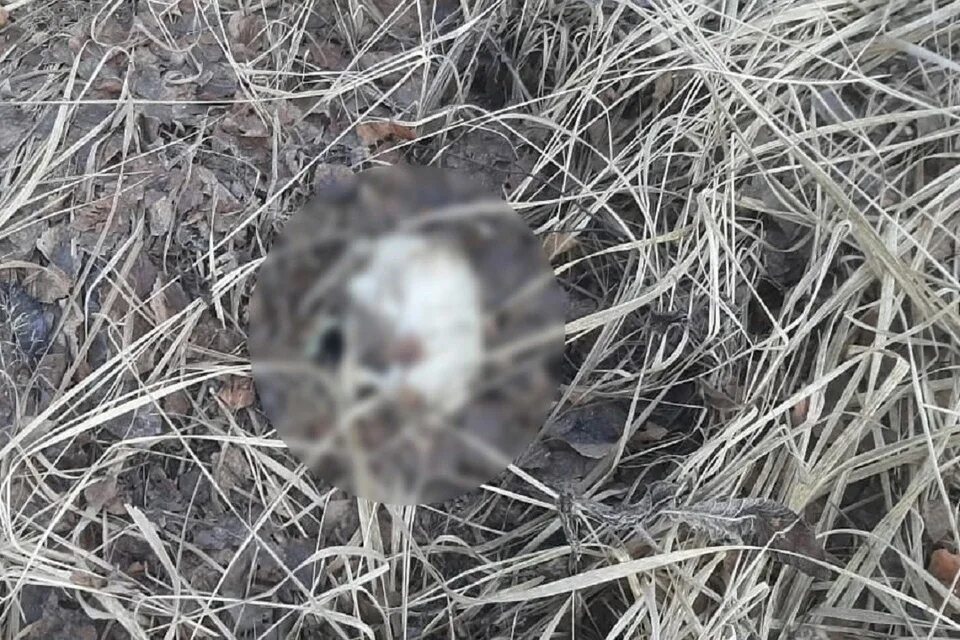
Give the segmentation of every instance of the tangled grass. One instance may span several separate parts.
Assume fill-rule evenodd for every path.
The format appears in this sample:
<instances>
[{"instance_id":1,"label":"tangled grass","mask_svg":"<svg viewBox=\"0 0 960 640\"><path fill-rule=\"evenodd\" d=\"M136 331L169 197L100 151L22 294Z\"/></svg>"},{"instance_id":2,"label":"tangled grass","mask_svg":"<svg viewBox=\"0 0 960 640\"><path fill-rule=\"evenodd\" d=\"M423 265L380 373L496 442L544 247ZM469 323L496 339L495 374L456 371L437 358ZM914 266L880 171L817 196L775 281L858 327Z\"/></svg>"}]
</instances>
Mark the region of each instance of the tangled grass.
<instances>
[{"instance_id":1,"label":"tangled grass","mask_svg":"<svg viewBox=\"0 0 960 640\"><path fill-rule=\"evenodd\" d=\"M0 132L0 239L5 271L58 313L51 344L33 376L10 378L5 398L17 397L0 451L0 570L4 637L731 638L960 637L955 588L929 565L934 548L958 552L960 349L958 2L954 0L472 1L416 5L385 0L230 2L223 0L104 2L17 0L5 7L11 23L0 32L0 87L5 131ZM553 264L572 301L564 384L554 414L602 400L624 408L620 435L604 458L557 454L535 469L519 462L496 481L454 503L401 509L349 499L296 466L251 399L243 341L248 287L273 234L304 196L339 170L401 161L450 165L496 185L538 233L563 240ZM832 560L826 577L809 576L749 539L716 540L721 504L776 504L803 517ZM670 518L641 532L628 514L661 481L678 488L673 505L713 505L707 530ZM599 513L559 508L569 494Z\"/></svg>"}]
</instances>

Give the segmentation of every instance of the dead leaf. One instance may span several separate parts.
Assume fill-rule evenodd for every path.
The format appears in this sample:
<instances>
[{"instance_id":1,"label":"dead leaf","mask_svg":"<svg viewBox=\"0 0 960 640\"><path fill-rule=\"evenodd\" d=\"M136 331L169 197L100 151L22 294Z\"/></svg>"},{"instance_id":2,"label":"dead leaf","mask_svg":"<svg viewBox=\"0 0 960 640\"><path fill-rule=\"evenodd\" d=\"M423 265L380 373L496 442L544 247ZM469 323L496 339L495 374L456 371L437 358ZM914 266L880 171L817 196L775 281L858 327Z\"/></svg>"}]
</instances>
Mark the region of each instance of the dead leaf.
<instances>
[{"instance_id":1,"label":"dead leaf","mask_svg":"<svg viewBox=\"0 0 960 640\"><path fill-rule=\"evenodd\" d=\"M576 408L562 415L547 427L547 433L551 436L562 440L581 455L596 459L605 456L619 440L626 418L625 413L613 404L597 404Z\"/></svg>"},{"instance_id":2,"label":"dead leaf","mask_svg":"<svg viewBox=\"0 0 960 640\"><path fill-rule=\"evenodd\" d=\"M669 72L664 72L655 79L653 97L654 102L659 104L665 101L672 92L674 83L673 73Z\"/></svg>"},{"instance_id":3,"label":"dead leaf","mask_svg":"<svg viewBox=\"0 0 960 640\"><path fill-rule=\"evenodd\" d=\"M369 147L376 146L385 141L398 140L406 140L411 141L417 139L417 135L413 129L409 127L391 122L369 122L356 125L356 133L364 144Z\"/></svg>"},{"instance_id":4,"label":"dead leaf","mask_svg":"<svg viewBox=\"0 0 960 640\"><path fill-rule=\"evenodd\" d=\"M186 415L191 407L190 399L185 391L179 390L164 397L161 403L163 410L170 414L179 415Z\"/></svg>"},{"instance_id":5,"label":"dead leaf","mask_svg":"<svg viewBox=\"0 0 960 640\"><path fill-rule=\"evenodd\" d=\"M309 48L313 63L328 71L343 71L348 67L350 60L343 53L341 46L333 43L312 43Z\"/></svg>"},{"instance_id":6,"label":"dead leaf","mask_svg":"<svg viewBox=\"0 0 960 640\"><path fill-rule=\"evenodd\" d=\"M555 232L546 235L543 241L544 250L547 256L548 260L552 261L559 256L577 247L579 243L578 242L575 234L568 232Z\"/></svg>"},{"instance_id":7,"label":"dead leaf","mask_svg":"<svg viewBox=\"0 0 960 640\"><path fill-rule=\"evenodd\" d=\"M109 197L105 197L89 203L80 207L77 211L76 216L69 226L76 232L101 231L108 222L111 209L111 201ZM108 232L114 232L118 230L117 216L113 217Z\"/></svg>"},{"instance_id":8,"label":"dead leaf","mask_svg":"<svg viewBox=\"0 0 960 640\"><path fill-rule=\"evenodd\" d=\"M203 166L198 165L195 169L195 174L204 186L204 191L212 197L217 203L215 213L219 215L227 215L238 212L243 208L241 204L237 199L222 183L214 172Z\"/></svg>"},{"instance_id":9,"label":"dead leaf","mask_svg":"<svg viewBox=\"0 0 960 640\"><path fill-rule=\"evenodd\" d=\"M650 423L642 430L636 432L631 439L631 442L644 443L658 442L668 435L669 430L661 426L654 423Z\"/></svg>"},{"instance_id":10,"label":"dead leaf","mask_svg":"<svg viewBox=\"0 0 960 640\"><path fill-rule=\"evenodd\" d=\"M252 379L248 377L234 376L230 376L216 396L227 405L231 409L237 410L249 407L254 403L255 397L255 392Z\"/></svg>"},{"instance_id":11,"label":"dead leaf","mask_svg":"<svg viewBox=\"0 0 960 640\"><path fill-rule=\"evenodd\" d=\"M102 589L108 585L108 580L100 576L88 573L77 571L70 574L71 582L79 586L95 589Z\"/></svg>"},{"instance_id":12,"label":"dead leaf","mask_svg":"<svg viewBox=\"0 0 960 640\"><path fill-rule=\"evenodd\" d=\"M174 280L167 282L163 274L158 274L152 288L149 304L151 309L155 315L158 323L162 323L186 309L189 304L189 299L178 281Z\"/></svg>"},{"instance_id":13,"label":"dead leaf","mask_svg":"<svg viewBox=\"0 0 960 640\"><path fill-rule=\"evenodd\" d=\"M139 300L146 300L153 289L153 285L158 275L159 271L158 267L146 253L140 253L136 258L126 278L134 293Z\"/></svg>"},{"instance_id":14,"label":"dead leaf","mask_svg":"<svg viewBox=\"0 0 960 640\"><path fill-rule=\"evenodd\" d=\"M699 378L699 383L703 397L711 407L722 411L727 410L727 411L739 409L741 405L737 400L724 390L715 388L708 383L703 378Z\"/></svg>"},{"instance_id":15,"label":"dead leaf","mask_svg":"<svg viewBox=\"0 0 960 640\"><path fill-rule=\"evenodd\" d=\"M225 445L220 453L214 455L213 463L214 467L213 474L215 482L226 492L249 479L250 475L246 458L238 447Z\"/></svg>"},{"instance_id":16,"label":"dead leaf","mask_svg":"<svg viewBox=\"0 0 960 640\"><path fill-rule=\"evenodd\" d=\"M54 265L42 267L26 279L25 284L28 293L40 302L46 304L50 304L69 295L71 288L70 278L58 267Z\"/></svg>"},{"instance_id":17,"label":"dead leaf","mask_svg":"<svg viewBox=\"0 0 960 640\"><path fill-rule=\"evenodd\" d=\"M596 465L596 461L569 449L555 449L542 442L538 441L525 452L518 461L519 466L526 470L536 471L535 475L543 481L552 482L564 482L579 481Z\"/></svg>"},{"instance_id":18,"label":"dead leaf","mask_svg":"<svg viewBox=\"0 0 960 640\"><path fill-rule=\"evenodd\" d=\"M108 502L104 507L105 512L111 515L119 516L127 514L123 499L119 495Z\"/></svg>"},{"instance_id":19,"label":"dead leaf","mask_svg":"<svg viewBox=\"0 0 960 640\"><path fill-rule=\"evenodd\" d=\"M955 578L960 571L960 557L946 549L937 549L932 553L928 567L928 572L935 577L942 583L948 586L954 583ZM960 581L953 587L956 593L960 594Z\"/></svg>"},{"instance_id":20,"label":"dead leaf","mask_svg":"<svg viewBox=\"0 0 960 640\"><path fill-rule=\"evenodd\" d=\"M38 619L21 631L18 637L28 640L48 640L52 638L69 638L77 640L97 640L98 634L93 622L83 610L64 608L55 589L50 589L47 598L43 603L41 613Z\"/></svg>"},{"instance_id":21,"label":"dead leaf","mask_svg":"<svg viewBox=\"0 0 960 640\"><path fill-rule=\"evenodd\" d=\"M237 105L224 119L221 124L222 131L244 138L259 138L264 139L265 144L269 142L271 135L271 129L258 113L247 105Z\"/></svg>"},{"instance_id":22,"label":"dead leaf","mask_svg":"<svg viewBox=\"0 0 960 640\"><path fill-rule=\"evenodd\" d=\"M791 421L794 427L801 425L807 420L810 404L810 400L809 395L800 399L790 410Z\"/></svg>"},{"instance_id":23,"label":"dead leaf","mask_svg":"<svg viewBox=\"0 0 960 640\"><path fill-rule=\"evenodd\" d=\"M87 501L87 505L92 509L94 513L99 512L105 505L113 500L118 495L117 478L111 475L104 478L93 483L84 489L84 495Z\"/></svg>"},{"instance_id":24,"label":"dead leaf","mask_svg":"<svg viewBox=\"0 0 960 640\"><path fill-rule=\"evenodd\" d=\"M6 27L9 23L9 11L0 6L0 28Z\"/></svg>"},{"instance_id":25,"label":"dead leaf","mask_svg":"<svg viewBox=\"0 0 960 640\"><path fill-rule=\"evenodd\" d=\"M217 101L230 99L236 94L238 87L238 82L236 74L230 65L222 63L210 64L202 79L204 81L202 86L196 88L196 98L203 101Z\"/></svg>"},{"instance_id":26,"label":"dead leaf","mask_svg":"<svg viewBox=\"0 0 960 640\"><path fill-rule=\"evenodd\" d=\"M76 276L78 267L77 249L67 227L63 225L56 225L50 227L41 233L35 244L37 248L49 262L59 268L63 273L72 278Z\"/></svg>"},{"instance_id":27,"label":"dead leaf","mask_svg":"<svg viewBox=\"0 0 960 640\"><path fill-rule=\"evenodd\" d=\"M114 97L118 97L122 92L124 85L123 81L117 78L104 78L96 83L94 87L94 91L107 99Z\"/></svg>"},{"instance_id":28,"label":"dead leaf","mask_svg":"<svg viewBox=\"0 0 960 640\"><path fill-rule=\"evenodd\" d=\"M768 215L765 220L763 253L762 258L768 276L782 287L787 288L798 284L809 267L812 249L811 237L807 229L796 223L783 217ZM764 202L772 209L783 205L776 196L774 189L767 189L764 193Z\"/></svg>"},{"instance_id":29,"label":"dead leaf","mask_svg":"<svg viewBox=\"0 0 960 640\"><path fill-rule=\"evenodd\" d=\"M149 219L149 226L151 235L156 236L166 235L172 228L175 216L175 209L168 194L154 190L150 190L145 195L145 201Z\"/></svg>"},{"instance_id":30,"label":"dead leaf","mask_svg":"<svg viewBox=\"0 0 960 640\"><path fill-rule=\"evenodd\" d=\"M249 532L249 528L245 525L243 521L230 512L218 516L208 515L204 522L193 533L193 543L203 550L222 550L234 547L240 543Z\"/></svg>"},{"instance_id":31,"label":"dead leaf","mask_svg":"<svg viewBox=\"0 0 960 640\"><path fill-rule=\"evenodd\" d=\"M111 419L103 423L103 427L115 436L124 439L132 439L147 438L159 435L162 431L162 420L158 413L151 407L141 407Z\"/></svg>"},{"instance_id":32,"label":"dead leaf","mask_svg":"<svg viewBox=\"0 0 960 640\"><path fill-rule=\"evenodd\" d=\"M924 501L921 511L925 528L928 535L934 543L941 542L952 530L950 511L952 507L948 507L941 498L937 496L932 499Z\"/></svg>"},{"instance_id":33,"label":"dead leaf","mask_svg":"<svg viewBox=\"0 0 960 640\"><path fill-rule=\"evenodd\" d=\"M18 107L11 105L2 105L0 108L0 115L3 119L5 127L0 128L0 155L5 155L18 146L23 139L31 124L31 118Z\"/></svg>"},{"instance_id":34,"label":"dead leaf","mask_svg":"<svg viewBox=\"0 0 960 640\"><path fill-rule=\"evenodd\" d=\"M54 343L39 359L36 366L37 381L41 383L41 389L49 389L51 392L59 386L62 381L67 368L68 356L65 345Z\"/></svg>"},{"instance_id":35,"label":"dead leaf","mask_svg":"<svg viewBox=\"0 0 960 640\"><path fill-rule=\"evenodd\" d=\"M228 21L227 30L231 40L231 49L235 57L245 60L254 56L260 51L260 34L263 28L263 23L260 17L256 15L244 15L238 10L232 14Z\"/></svg>"}]
</instances>

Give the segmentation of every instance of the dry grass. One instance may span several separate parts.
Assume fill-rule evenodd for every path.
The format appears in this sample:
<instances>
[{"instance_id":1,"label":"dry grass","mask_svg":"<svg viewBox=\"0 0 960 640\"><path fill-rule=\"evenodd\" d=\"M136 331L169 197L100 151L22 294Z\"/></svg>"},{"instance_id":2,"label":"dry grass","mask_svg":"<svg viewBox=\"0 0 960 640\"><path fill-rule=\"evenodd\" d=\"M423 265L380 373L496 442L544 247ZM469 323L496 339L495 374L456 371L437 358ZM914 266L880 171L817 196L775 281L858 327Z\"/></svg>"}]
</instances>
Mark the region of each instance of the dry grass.
<instances>
[{"instance_id":1,"label":"dry grass","mask_svg":"<svg viewBox=\"0 0 960 640\"><path fill-rule=\"evenodd\" d=\"M960 2L953 0L647 0L640 2L465 0L451 30L432 29L427 6L365 0L292 2L140 1L132 23L129 2L20 0L7 5L14 22L0 33L0 245L5 273L56 310L55 339L37 363L5 367L6 434L0 446L0 570L4 637L622 638L960 638L959 597L926 570L934 546L958 551L960 380L960 179ZM250 371L243 346L246 300L258 262L280 222L341 164L354 168L402 160L445 163L508 186L509 199L539 233L562 232L576 241L554 258L559 277L581 310L568 324L568 372L556 413L593 401L615 401L625 409L622 436L602 460L558 457L545 468L519 467L457 503L400 510L350 499L303 473L245 394L223 390ZM660 480L676 488L670 513L705 513L704 507L757 497L801 513L830 555L826 577L811 577L744 537L725 540L715 507L703 528L683 518L631 516ZM2 338L3 362L27 362L14 334ZM355 125L392 121L397 147L375 137L390 131ZM520 167L498 168L505 149L520 150Z\"/></svg>"}]
</instances>

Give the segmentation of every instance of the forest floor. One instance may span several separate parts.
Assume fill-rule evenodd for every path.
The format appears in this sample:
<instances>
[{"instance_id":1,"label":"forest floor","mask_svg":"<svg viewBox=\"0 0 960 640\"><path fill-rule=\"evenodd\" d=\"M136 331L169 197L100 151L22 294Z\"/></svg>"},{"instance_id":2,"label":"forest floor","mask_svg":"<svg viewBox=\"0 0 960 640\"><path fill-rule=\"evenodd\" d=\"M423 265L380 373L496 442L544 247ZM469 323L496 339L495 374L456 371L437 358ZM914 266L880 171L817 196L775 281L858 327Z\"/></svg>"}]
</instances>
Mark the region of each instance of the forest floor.
<instances>
[{"instance_id":1,"label":"forest floor","mask_svg":"<svg viewBox=\"0 0 960 640\"><path fill-rule=\"evenodd\" d=\"M666 638L960 638L960 535L956 505L960 489L960 0L444 0L416 3L387 0L4 0L0 21L0 623L3 638ZM509 201L541 239L570 301L562 389L541 438L497 480L453 502L405 509L351 499L297 465L259 408L246 351L247 304L258 265L285 220L313 193L354 170L396 163L435 164L470 174Z\"/></svg>"}]
</instances>

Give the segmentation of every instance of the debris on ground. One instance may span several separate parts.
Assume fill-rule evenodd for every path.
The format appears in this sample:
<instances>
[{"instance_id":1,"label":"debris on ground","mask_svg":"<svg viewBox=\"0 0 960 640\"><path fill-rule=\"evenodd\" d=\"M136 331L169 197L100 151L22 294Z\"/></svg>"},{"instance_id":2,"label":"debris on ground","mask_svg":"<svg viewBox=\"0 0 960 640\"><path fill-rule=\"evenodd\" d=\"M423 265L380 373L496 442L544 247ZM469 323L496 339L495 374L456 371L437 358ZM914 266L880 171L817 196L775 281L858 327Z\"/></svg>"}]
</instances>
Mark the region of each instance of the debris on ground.
<instances>
[{"instance_id":1,"label":"debris on ground","mask_svg":"<svg viewBox=\"0 0 960 640\"><path fill-rule=\"evenodd\" d=\"M764 3L554 3L357 0L348 8L332 2L61 2L18 0L0 7L0 512L6 545L0 626L10 638L565 637L901 637L957 633L957 470L960 241L955 0L938 3ZM568 297L566 346L552 421L508 472L455 500L406 510L357 500L304 471L284 448L264 409L284 396L257 394L247 374L248 302L260 262L294 212L350 175L383 164L435 165L458 171L509 202L538 237Z\"/></svg>"}]
</instances>

